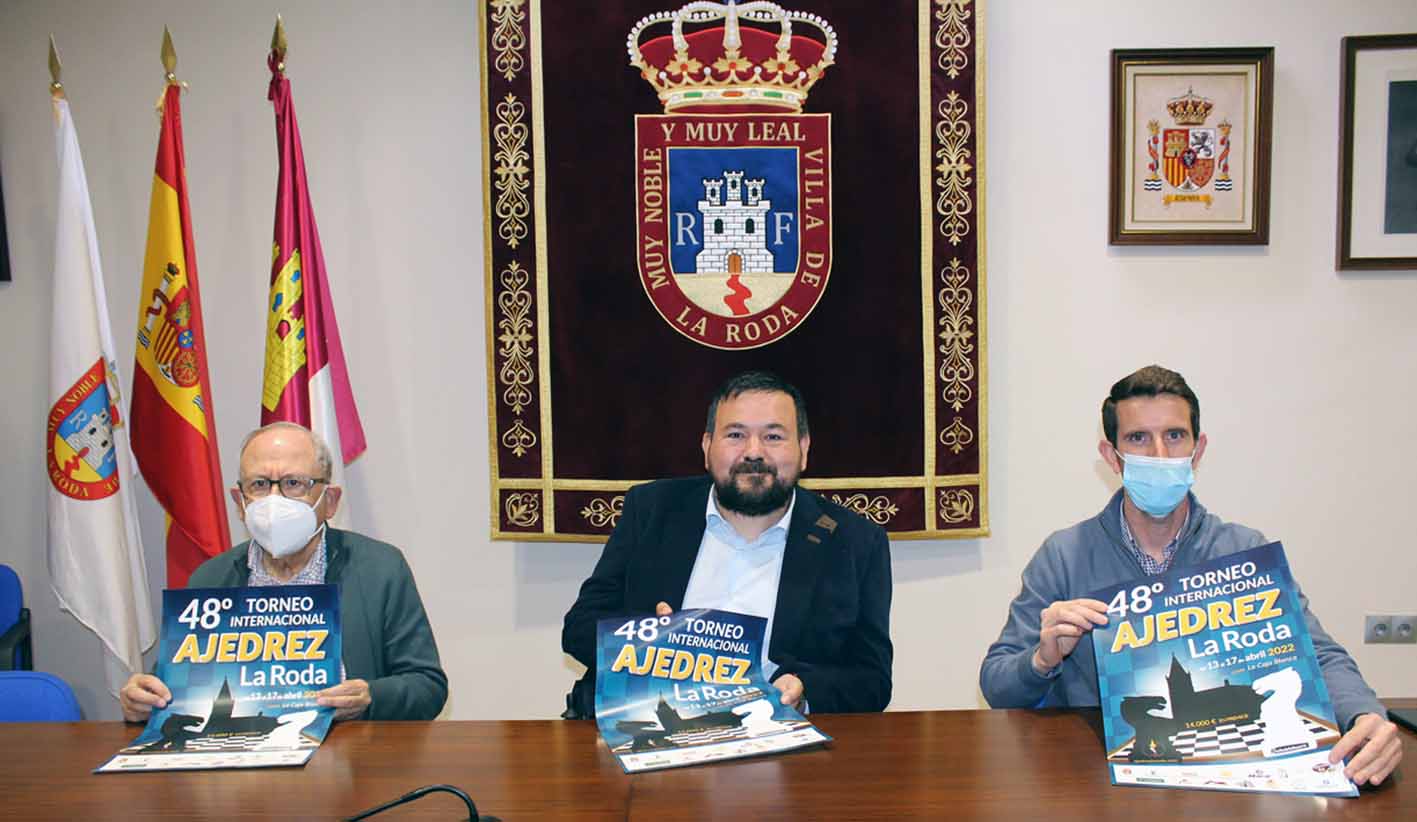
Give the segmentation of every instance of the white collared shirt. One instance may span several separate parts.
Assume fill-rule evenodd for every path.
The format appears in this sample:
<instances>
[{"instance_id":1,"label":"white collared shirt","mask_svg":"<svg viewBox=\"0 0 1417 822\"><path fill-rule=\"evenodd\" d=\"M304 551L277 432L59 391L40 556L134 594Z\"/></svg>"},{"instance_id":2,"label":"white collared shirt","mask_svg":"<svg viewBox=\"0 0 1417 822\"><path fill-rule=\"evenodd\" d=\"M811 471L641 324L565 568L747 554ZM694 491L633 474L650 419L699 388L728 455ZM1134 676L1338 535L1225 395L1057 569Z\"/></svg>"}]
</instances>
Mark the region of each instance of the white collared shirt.
<instances>
[{"instance_id":1,"label":"white collared shirt","mask_svg":"<svg viewBox=\"0 0 1417 822\"><path fill-rule=\"evenodd\" d=\"M795 488L785 514L751 543L744 540L718 510L715 492L711 487L705 512L706 526L685 594L683 609L712 608L767 618L762 648L762 665L765 677L771 682L778 665L767 659L774 622L774 614L789 527L795 504Z\"/></svg>"}]
</instances>

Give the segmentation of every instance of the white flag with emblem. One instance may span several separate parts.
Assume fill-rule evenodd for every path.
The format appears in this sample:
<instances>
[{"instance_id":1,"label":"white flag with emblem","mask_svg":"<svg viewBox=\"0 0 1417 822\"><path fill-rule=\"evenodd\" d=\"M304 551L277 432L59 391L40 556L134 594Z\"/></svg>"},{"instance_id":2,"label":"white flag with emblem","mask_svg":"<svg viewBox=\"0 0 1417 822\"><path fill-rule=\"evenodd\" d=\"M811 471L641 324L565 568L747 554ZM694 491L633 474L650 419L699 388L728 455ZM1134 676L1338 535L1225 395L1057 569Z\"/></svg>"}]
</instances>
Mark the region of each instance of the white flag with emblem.
<instances>
[{"instance_id":1,"label":"white flag with emblem","mask_svg":"<svg viewBox=\"0 0 1417 822\"><path fill-rule=\"evenodd\" d=\"M59 94L53 101L59 173L54 264L50 378L51 407L46 422L46 457L48 481L48 562L52 584L61 606L101 638L108 689L114 694L130 674L142 670L142 653L156 640L147 578L132 491L132 461L118 389L119 381L91 205L77 136L66 100Z\"/></svg>"}]
</instances>

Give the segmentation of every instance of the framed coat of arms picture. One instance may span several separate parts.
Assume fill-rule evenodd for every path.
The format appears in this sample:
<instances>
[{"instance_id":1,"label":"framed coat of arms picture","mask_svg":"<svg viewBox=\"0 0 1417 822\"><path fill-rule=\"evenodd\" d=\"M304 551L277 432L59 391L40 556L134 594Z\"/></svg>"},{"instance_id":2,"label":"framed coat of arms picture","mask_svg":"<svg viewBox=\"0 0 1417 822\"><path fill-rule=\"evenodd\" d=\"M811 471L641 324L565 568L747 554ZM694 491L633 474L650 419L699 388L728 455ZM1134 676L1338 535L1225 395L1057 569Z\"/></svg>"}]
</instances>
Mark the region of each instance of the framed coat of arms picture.
<instances>
[{"instance_id":1,"label":"framed coat of arms picture","mask_svg":"<svg viewBox=\"0 0 1417 822\"><path fill-rule=\"evenodd\" d=\"M1112 103L1109 241L1112 245L1268 244L1273 71L1272 47L1236 48L1113 50L1112 55Z\"/></svg>"}]
</instances>

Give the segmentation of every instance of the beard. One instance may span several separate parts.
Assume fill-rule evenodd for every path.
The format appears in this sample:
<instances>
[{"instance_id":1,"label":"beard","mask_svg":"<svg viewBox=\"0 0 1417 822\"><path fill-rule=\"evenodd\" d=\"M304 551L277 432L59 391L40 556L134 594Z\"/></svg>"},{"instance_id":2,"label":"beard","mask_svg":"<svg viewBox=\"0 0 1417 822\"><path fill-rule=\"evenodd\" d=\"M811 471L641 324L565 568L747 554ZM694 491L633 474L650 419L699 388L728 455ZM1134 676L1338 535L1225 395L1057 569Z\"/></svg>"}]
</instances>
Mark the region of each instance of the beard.
<instances>
[{"instance_id":1,"label":"beard","mask_svg":"<svg viewBox=\"0 0 1417 822\"><path fill-rule=\"evenodd\" d=\"M795 475L783 482L775 467L763 461L750 460L740 462L734 465L724 480L715 479L715 488L718 504L726 510L745 516L753 517L766 515L784 507L792 495L797 479ZM747 490L741 489L736 479L742 475L753 478Z\"/></svg>"}]
</instances>

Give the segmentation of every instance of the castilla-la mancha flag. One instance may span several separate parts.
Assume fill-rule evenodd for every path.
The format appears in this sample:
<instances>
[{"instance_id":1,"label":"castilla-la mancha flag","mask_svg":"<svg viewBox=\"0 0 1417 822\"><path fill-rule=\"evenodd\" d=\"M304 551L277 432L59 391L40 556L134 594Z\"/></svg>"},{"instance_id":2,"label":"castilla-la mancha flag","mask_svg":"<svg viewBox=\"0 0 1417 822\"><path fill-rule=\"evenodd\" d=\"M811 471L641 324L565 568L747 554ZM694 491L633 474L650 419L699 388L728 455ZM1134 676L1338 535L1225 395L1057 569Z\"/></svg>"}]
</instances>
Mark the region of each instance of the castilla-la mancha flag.
<instances>
[{"instance_id":1,"label":"castilla-la mancha flag","mask_svg":"<svg viewBox=\"0 0 1417 822\"><path fill-rule=\"evenodd\" d=\"M323 437L335 457L332 482L339 485L343 468L366 450L366 441L353 396L308 189L302 145L288 79L276 51L268 58L272 76L267 97L274 103L279 165L274 227L273 261L266 319L266 339L261 422L290 421L304 425Z\"/></svg>"},{"instance_id":2,"label":"castilla-la mancha flag","mask_svg":"<svg viewBox=\"0 0 1417 822\"><path fill-rule=\"evenodd\" d=\"M120 400L116 358L88 189L77 137L67 102L57 91L53 100L59 168L50 367L51 406L46 425L46 462L50 485L48 497L48 563L53 587L62 607L101 638L112 663L104 667L113 693L131 674L142 671L142 653L154 643L156 631L148 601L149 590L132 488L131 456Z\"/></svg>"},{"instance_id":3,"label":"castilla-la mancha flag","mask_svg":"<svg viewBox=\"0 0 1417 822\"><path fill-rule=\"evenodd\" d=\"M136 356L130 415L132 447L141 473L167 515L167 586L184 587L190 575L203 561L230 547L208 368L182 140L179 86L170 83L165 92L151 199L148 236L139 303Z\"/></svg>"}]
</instances>

